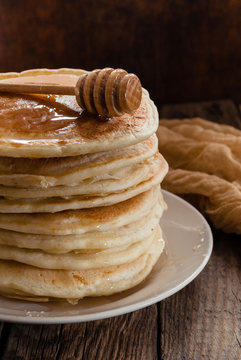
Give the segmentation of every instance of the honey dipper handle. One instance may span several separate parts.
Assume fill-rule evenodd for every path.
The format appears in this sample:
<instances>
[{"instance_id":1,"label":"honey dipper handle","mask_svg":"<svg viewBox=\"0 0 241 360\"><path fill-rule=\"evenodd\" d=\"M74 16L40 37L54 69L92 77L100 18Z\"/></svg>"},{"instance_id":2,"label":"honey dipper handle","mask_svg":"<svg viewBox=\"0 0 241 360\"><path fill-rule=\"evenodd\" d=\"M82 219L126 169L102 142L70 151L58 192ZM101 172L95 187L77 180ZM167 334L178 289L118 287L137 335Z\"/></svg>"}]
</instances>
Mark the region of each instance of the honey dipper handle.
<instances>
[{"instance_id":1,"label":"honey dipper handle","mask_svg":"<svg viewBox=\"0 0 241 360\"><path fill-rule=\"evenodd\" d=\"M22 84L4 83L0 83L0 92L21 93L47 94L68 95L74 95L75 93L75 87L73 86L67 86L56 84L46 84L28 83Z\"/></svg>"}]
</instances>

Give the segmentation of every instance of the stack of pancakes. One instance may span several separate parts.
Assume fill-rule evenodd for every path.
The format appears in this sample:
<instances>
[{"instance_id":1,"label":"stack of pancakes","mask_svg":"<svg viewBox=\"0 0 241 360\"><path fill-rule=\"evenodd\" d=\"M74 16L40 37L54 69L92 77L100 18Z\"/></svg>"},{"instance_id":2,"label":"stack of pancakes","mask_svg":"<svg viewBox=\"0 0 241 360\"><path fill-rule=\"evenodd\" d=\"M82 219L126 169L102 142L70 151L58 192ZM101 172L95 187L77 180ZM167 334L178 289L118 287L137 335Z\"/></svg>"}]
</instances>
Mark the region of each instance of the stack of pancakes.
<instances>
[{"instance_id":1,"label":"stack of pancakes","mask_svg":"<svg viewBox=\"0 0 241 360\"><path fill-rule=\"evenodd\" d=\"M156 109L147 92L143 90L142 103L133 115L124 115L107 120L86 113L77 104L74 96L54 95L17 95L1 94L0 101L0 294L11 297L39 301L47 301L51 299L66 299L72 303L85 296L109 295L132 287L145 279L158 259L164 247L159 221L165 207L160 190L160 184L169 167L158 151L156 132L158 125L158 115ZM50 70L43 69L19 73L1 74L0 81L29 82L39 82L75 84L78 78L84 71L70 69Z\"/></svg>"}]
</instances>

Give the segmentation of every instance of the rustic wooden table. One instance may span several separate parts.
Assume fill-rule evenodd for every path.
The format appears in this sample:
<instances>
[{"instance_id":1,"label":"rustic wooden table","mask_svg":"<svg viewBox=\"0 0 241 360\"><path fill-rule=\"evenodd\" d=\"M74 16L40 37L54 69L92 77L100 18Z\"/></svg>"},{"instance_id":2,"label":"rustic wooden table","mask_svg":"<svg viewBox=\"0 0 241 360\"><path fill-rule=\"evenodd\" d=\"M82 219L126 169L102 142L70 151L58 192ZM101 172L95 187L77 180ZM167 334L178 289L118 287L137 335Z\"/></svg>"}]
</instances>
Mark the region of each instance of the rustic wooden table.
<instances>
[{"instance_id":1,"label":"rustic wooden table","mask_svg":"<svg viewBox=\"0 0 241 360\"><path fill-rule=\"evenodd\" d=\"M240 236L220 232L213 229L214 243L213 253L207 266L197 278L182 290L164 301L135 312L117 317L93 322L61 325L26 325L10 323L0 323L0 358L6 360L55 359L62 360L73 359L148 360L160 359L171 360L241 360L241 242ZM239 108L230 100L225 101L163 106L160 112L160 117L185 117L200 116L204 118L222 123L227 123L241 128L241 118Z\"/></svg>"}]
</instances>

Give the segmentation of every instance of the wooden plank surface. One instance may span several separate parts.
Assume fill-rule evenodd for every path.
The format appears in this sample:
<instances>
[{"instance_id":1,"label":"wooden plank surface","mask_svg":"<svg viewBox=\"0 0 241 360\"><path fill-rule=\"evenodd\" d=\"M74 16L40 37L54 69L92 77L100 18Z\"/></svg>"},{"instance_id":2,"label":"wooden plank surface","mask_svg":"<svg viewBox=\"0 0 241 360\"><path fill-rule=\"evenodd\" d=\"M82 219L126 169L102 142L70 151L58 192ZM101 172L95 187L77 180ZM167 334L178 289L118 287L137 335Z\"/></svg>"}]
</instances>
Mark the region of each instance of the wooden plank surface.
<instances>
[{"instance_id":1,"label":"wooden plank surface","mask_svg":"<svg viewBox=\"0 0 241 360\"><path fill-rule=\"evenodd\" d=\"M149 359L157 359L157 306L153 305L142 310L117 317L88 323L57 325L36 325L4 324L1 339L1 359L58 359L62 360L86 359L90 360L95 359L138 359L142 360Z\"/></svg>"},{"instance_id":2,"label":"wooden plank surface","mask_svg":"<svg viewBox=\"0 0 241 360\"><path fill-rule=\"evenodd\" d=\"M1 323L0 328L0 359L6 360L19 359L29 360L36 359L64 359L143 360L154 360L158 359L169 360L241 360L241 354L241 254L241 242L240 236L220 232L213 229L214 237L214 250L208 265L196 279L181 291L160 303L132 313L104 320L86 323L59 325L29 325ZM164 105L160 110L160 115L167 118L176 117L202 116L210 120L228 123L240 128L241 118L237 106L230 100L192 104Z\"/></svg>"},{"instance_id":3,"label":"wooden plank surface","mask_svg":"<svg viewBox=\"0 0 241 360\"><path fill-rule=\"evenodd\" d=\"M236 360L241 359L241 315L240 311L241 289L240 281L241 277L240 263L241 255L240 237L227 235L214 231L214 238L215 242L213 254L206 268L196 279L180 292L174 296L159 304L161 317L161 347L163 358L170 360L175 359Z\"/></svg>"},{"instance_id":4,"label":"wooden plank surface","mask_svg":"<svg viewBox=\"0 0 241 360\"><path fill-rule=\"evenodd\" d=\"M167 105L163 105L159 110L160 118L177 118L181 119L184 118L199 117L222 124L228 124L241 129L241 119L239 106L235 105L235 103L231 100L222 100L220 101L214 101L196 102L186 104L184 103Z\"/></svg>"}]
</instances>

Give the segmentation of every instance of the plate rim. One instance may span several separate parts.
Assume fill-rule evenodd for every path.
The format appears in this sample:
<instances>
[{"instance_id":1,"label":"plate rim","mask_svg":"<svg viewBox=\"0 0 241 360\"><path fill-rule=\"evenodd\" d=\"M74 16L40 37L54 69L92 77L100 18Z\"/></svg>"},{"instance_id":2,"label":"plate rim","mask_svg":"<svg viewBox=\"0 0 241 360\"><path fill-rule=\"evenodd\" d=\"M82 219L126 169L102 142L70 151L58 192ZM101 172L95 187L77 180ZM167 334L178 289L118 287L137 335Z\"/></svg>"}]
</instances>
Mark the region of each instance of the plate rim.
<instances>
[{"instance_id":1,"label":"plate rim","mask_svg":"<svg viewBox=\"0 0 241 360\"><path fill-rule=\"evenodd\" d=\"M12 316L8 314L6 315L0 313L0 321L5 322L28 324L58 324L77 323L86 322L105 319L125 314L145 308L163 300L178 292L185 287L199 275L207 264L212 253L213 247L213 235L210 226L204 216L192 205L180 197L168 191L162 189L163 196L172 198L176 201L180 202L191 210L196 216L200 218L208 235L208 249L200 265L184 280L179 284L157 295L144 300L138 301L134 303L120 306L114 309L97 312L90 314L59 316L47 317L49 316L38 316L14 315ZM1 295L0 300L3 298ZM40 304L44 306L44 303Z\"/></svg>"}]
</instances>

